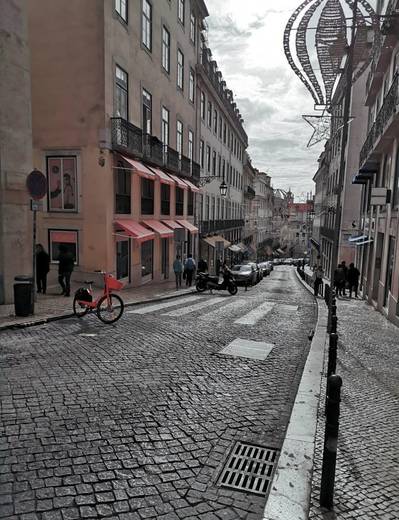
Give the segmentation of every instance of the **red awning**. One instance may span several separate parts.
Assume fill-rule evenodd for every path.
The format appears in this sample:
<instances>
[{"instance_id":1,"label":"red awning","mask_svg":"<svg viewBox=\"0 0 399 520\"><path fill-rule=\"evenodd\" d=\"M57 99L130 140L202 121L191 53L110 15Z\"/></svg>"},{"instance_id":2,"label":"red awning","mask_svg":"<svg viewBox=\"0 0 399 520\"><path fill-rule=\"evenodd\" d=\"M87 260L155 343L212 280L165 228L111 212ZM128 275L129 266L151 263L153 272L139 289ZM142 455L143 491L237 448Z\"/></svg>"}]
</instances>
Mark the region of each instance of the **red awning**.
<instances>
[{"instance_id":1,"label":"red awning","mask_svg":"<svg viewBox=\"0 0 399 520\"><path fill-rule=\"evenodd\" d=\"M162 222L168 226L172 229L181 229L182 227L182 226L173 220L163 220Z\"/></svg>"},{"instance_id":2,"label":"red awning","mask_svg":"<svg viewBox=\"0 0 399 520\"><path fill-rule=\"evenodd\" d=\"M168 227L161 222L156 220L147 220L142 222L144 224L157 233L163 238L167 238L172 237L174 236L173 230Z\"/></svg>"},{"instance_id":3,"label":"red awning","mask_svg":"<svg viewBox=\"0 0 399 520\"><path fill-rule=\"evenodd\" d=\"M165 184L174 185L175 183L175 181L174 180L170 178L170 176L158 168L153 168L153 170L160 181L160 182Z\"/></svg>"},{"instance_id":4,"label":"red awning","mask_svg":"<svg viewBox=\"0 0 399 520\"><path fill-rule=\"evenodd\" d=\"M178 187L183 189L186 190L188 189L188 186L183 180L176 176L171 174L168 174L169 178L170 177L177 183Z\"/></svg>"},{"instance_id":5,"label":"red awning","mask_svg":"<svg viewBox=\"0 0 399 520\"><path fill-rule=\"evenodd\" d=\"M188 180L186 179L184 179L184 182L188 185L192 192L200 192L200 189Z\"/></svg>"},{"instance_id":6,"label":"red awning","mask_svg":"<svg viewBox=\"0 0 399 520\"><path fill-rule=\"evenodd\" d=\"M123 229L127 234L135 239L140 243L149 240L153 239L155 236L154 232L148 229L141 225L137 221L127 220L120 220L114 221L114 225Z\"/></svg>"},{"instance_id":7,"label":"red awning","mask_svg":"<svg viewBox=\"0 0 399 520\"><path fill-rule=\"evenodd\" d=\"M138 173L141 176L150 179L155 180L156 176L154 172L153 172L142 163L139 161L134 160L122 155L123 160L127 162L130 166L132 166L133 171Z\"/></svg>"},{"instance_id":8,"label":"red awning","mask_svg":"<svg viewBox=\"0 0 399 520\"><path fill-rule=\"evenodd\" d=\"M190 231L190 233L194 234L198 233L198 228L196 227L188 221L186 220L178 220L176 221L180 224L189 231Z\"/></svg>"}]
</instances>

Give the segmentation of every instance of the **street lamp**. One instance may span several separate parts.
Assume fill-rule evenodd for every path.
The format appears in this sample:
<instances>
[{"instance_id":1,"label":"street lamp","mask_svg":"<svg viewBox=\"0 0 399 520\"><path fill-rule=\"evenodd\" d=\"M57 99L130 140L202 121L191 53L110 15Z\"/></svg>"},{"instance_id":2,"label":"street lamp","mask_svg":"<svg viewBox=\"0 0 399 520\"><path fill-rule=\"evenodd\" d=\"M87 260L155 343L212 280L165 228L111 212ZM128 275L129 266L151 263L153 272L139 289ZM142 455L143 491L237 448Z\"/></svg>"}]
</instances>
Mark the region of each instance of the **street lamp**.
<instances>
[{"instance_id":1,"label":"street lamp","mask_svg":"<svg viewBox=\"0 0 399 520\"><path fill-rule=\"evenodd\" d=\"M222 198L226 197L227 193L228 187L224 180L224 178L219 188L220 190L220 194Z\"/></svg>"}]
</instances>

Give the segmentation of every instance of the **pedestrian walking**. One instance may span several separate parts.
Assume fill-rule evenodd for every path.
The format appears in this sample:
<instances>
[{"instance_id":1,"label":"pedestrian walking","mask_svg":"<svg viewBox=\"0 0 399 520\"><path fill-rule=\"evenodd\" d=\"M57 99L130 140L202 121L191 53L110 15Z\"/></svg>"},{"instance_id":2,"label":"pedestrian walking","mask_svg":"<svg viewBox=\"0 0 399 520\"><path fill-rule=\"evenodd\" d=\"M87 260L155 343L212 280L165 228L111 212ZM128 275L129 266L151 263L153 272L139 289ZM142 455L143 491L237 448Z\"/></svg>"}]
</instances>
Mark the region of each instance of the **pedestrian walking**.
<instances>
[{"instance_id":1,"label":"pedestrian walking","mask_svg":"<svg viewBox=\"0 0 399 520\"><path fill-rule=\"evenodd\" d=\"M184 268L186 281L186 286L187 286L191 287L194 273L196 268L196 263L194 259L192 257L192 253L188 254L187 258L184 264Z\"/></svg>"},{"instance_id":2,"label":"pedestrian walking","mask_svg":"<svg viewBox=\"0 0 399 520\"><path fill-rule=\"evenodd\" d=\"M47 284L47 275L50 269L50 259L49 255L41 244L36 244L36 272L37 292L40 293L46 294Z\"/></svg>"},{"instance_id":3,"label":"pedestrian walking","mask_svg":"<svg viewBox=\"0 0 399 520\"><path fill-rule=\"evenodd\" d=\"M323 285L323 279L324 273L323 269L320 265L318 266L317 266L314 272L314 293L315 297L318 297L320 287Z\"/></svg>"},{"instance_id":4,"label":"pedestrian walking","mask_svg":"<svg viewBox=\"0 0 399 520\"><path fill-rule=\"evenodd\" d=\"M355 297L356 299L358 295L358 289L360 273L358 269L354 266L354 263L351 263L348 270L347 275L347 279L349 287L349 296L351 299L352 295L352 291L354 291Z\"/></svg>"},{"instance_id":5,"label":"pedestrian walking","mask_svg":"<svg viewBox=\"0 0 399 520\"><path fill-rule=\"evenodd\" d=\"M74 269L74 256L63 243L59 247L59 259L58 281L61 286L62 290L62 295L69 297L70 295L70 281L72 273Z\"/></svg>"},{"instance_id":6,"label":"pedestrian walking","mask_svg":"<svg viewBox=\"0 0 399 520\"><path fill-rule=\"evenodd\" d=\"M200 272L204 273L208 272L208 266L207 262L203 259L199 259L201 260L198 263L198 272Z\"/></svg>"},{"instance_id":7,"label":"pedestrian walking","mask_svg":"<svg viewBox=\"0 0 399 520\"><path fill-rule=\"evenodd\" d=\"M341 264L339 264L336 269L334 273L334 285L337 296L341 296L343 293L343 289L345 285L345 274L344 269L343 269Z\"/></svg>"},{"instance_id":8,"label":"pedestrian walking","mask_svg":"<svg viewBox=\"0 0 399 520\"><path fill-rule=\"evenodd\" d=\"M346 288L349 287L348 284L348 279L347 277L348 273L348 269L345 261L342 261L341 264L344 274L344 278L342 290L342 293L345 298L346 294Z\"/></svg>"},{"instance_id":9,"label":"pedestrian walking","mask_svg":"<svg viewBox=\"0 0 399 520\"><path fill-rule=\"evenodd\" d=\"M176 285L176 289L177 291L181 287L182 283L182 279L183 265L182 263L179 255L177 255L176 258L173 263L173 270L175 275Z\"/></svg>"}]
</instances>

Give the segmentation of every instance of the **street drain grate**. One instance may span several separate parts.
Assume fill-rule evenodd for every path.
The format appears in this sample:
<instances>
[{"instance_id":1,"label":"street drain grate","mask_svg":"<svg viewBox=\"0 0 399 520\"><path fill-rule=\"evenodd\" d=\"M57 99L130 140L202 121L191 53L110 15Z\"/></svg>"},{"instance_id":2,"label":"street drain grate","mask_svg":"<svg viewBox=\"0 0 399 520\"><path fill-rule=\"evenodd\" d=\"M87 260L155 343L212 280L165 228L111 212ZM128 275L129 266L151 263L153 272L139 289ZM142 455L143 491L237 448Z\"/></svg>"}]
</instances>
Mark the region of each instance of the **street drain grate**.
<instances>
[{"instance_id":1,"label":"street drain grate","mask_svg":"<svg viewBox=\"0 0 399 520\"><path fill-rule=\"evenodd\" d=\"M277 450L269 448L238 442L237 442L234 447L220 476L218 481L218 485L263 496L266 495L273 473L274 466L277 455Z\"/></svg>"}]
</instances>

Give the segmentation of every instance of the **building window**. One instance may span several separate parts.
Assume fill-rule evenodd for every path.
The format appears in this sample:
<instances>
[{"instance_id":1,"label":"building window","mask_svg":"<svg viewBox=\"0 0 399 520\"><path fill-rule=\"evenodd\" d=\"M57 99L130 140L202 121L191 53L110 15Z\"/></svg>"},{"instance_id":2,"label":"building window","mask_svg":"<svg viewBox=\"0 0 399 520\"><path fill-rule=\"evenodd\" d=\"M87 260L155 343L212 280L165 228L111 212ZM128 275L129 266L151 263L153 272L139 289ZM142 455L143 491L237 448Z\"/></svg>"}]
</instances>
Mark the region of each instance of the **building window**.
<instances>
[{"instance_id":1,"label":"building window","mask_svg":"<svg viewBox=\"0 0 399 520\"><path fill-rule=\"evenodd\" d=\"M67 251L73 254L75 264L78 264L78 231L66 230L55 230L49 229L49 242L50 262L57 262L59 258L59 249L61 245L66 247Z\"/></svg>"},{"instance_id":2,"label":"building window","mask_svg":"<svg viewBox=\"0 0 399 520\"><path fill-rule=\"evenodd\" d=\"M214 109L214 119L213 117L214 125L214 131L217 136L218 126L218 113L216 109Z\"/></svg>"},{"instance_id":3,"label":"building window","mask_svg":"<svg viewBox=\"0 0 399 520\"><path fill-rule=\"evenodd\" d=\"M216 175L216 167L217 155L215 149L212 154L212 174L215 175Z\"/></svg>"},{"instance_id":4,"label":"building window","mask_svg":"<svg viewBox=\"0 0 399 520\"><path fill-rule=\"evenodd\" d=\"M177 127L176 140L177 150L180 156L182 155L183 151L183 124L182 122L178 120L177 123Z\"/></svg>"},{"instance_id":5,"label":"building window","mask_svg":"<svg viewBox=\"0 0 399 520\"><path fill-rule=\"evenodd\" d=\"M196 19L194 13L191 13L190 20L190 38L193 43L195 43L196 39Z\"/></svg>"},{"instance_id":6,"label":"building window","mask_svg":"<svg viewBox=\"0 0 399 520\"><path fill-rule=\"evenodd\" d=\"M115 0L115 10L118 14L123 20L123 21L127 23L128 19L127 4L127 0Z\"/></svg>"},{"instance_id":7,"label":"building window","mask_svg":"<svg viewBox=\"0 0 399 520\"><path fill-rule=\"evenodd\" d=\"M188 156L191 161L193 160L193 153L194 139L194 135L192 131L190 130L189 129L188 136Z\"/></svg>"},{"instance_id":8,"label":"building window","mask_svg":"<svg viewBox=\"0 0 399 520\"><path fill-rule=\"evenodd\" d=\"M142 115L143 119L143 133L148 134L152 134L152 96L147 90L143 89L143 103L142 107L143 113Z\"/></svg>"},{"instance_id":9,"label":"building window","mask_svg":"<svg viewBox=\"0 0 399 520\"><path fill-rule=\"evenodd\" d=\"M47 157L48 200L48 205L49 211L60 211L77 212L77 156L69 156L65 157Z\"/></svg>"},{"instance_id":10,"label":"building window","mask_svg":"<svg viewBox=\"0 0 399 520\"><path fill-rule=\"evenodd\" d=\"M142 43L151 53L152 49L152 6L148 0L143 0L142 17Z\"/></svg>"},{"instance_id":11,"label":"building window","mask_svg":"<svg viewBox=\"0 0 399 520\"><path fill-rule=\"evenodd\" d=\"M187 211L188 215L192 216L194 213L194 194L190 189L188 192L188 204Z\"/></svg>"},{"instance_id":12,"label":"building window","mask_svg":"<svg viewBox=\"0 0 399 520\"><path fill-rule=\"evenodd\" d=\"M116 66L115 73L115 86L116 90L115 109L115 115L124 119L128 121L128 74L122 69L118 66Z\"/></svg>"},{"instance_id":13,"label":"building window","mask_svg":"<svg viewBox=\"0 0 399 520\"><path fill-rule=\"evenodd\" d=\"M177 54L177 85L182 91L184 88L184 56L182 52L178 49Z\"/></svg>"},{"instance_id":14,"label":"building window","mask_svg":"<svg viewBox=\"0 0 399 520\"><path fill-rule=\"evenodd\" d=\"M205 204L205 220L208 221L209 221L209 197L210 196L206 195Z\"/></svg>"},{"instance_id":15,"label":"building window","mask_svg":"<svg viewBox=\"0 0 399 520\"><path fill-rule=\"evenodd\" d=\"M218 175L220 178L221 174L221 156L222 155L218 154Z\"/></svg>"},{"instance_id":16,"label":"building window","mask_svg":"<svg viewBox=\"0 0 399 520\"><path fill-rule=\"evenodd\" d=\"M117 279L127 278L129 275L129 240L121 240L116 242L116 271Z\"/></svg>"},{"instance_id":17,"label":"building window","mask_svg":"<svg viewBox=\"0 0 399 520\"><path fill-rule=\"evenodd\" d=\"M176 198L175 213L180 216L184 214L184 191L182 188L176 187Z\"/></svg>"},{"instance_id":18,"label":"building window","mask_svg":"<svg viewBox=\"0 0 399 520\"><path fill-rule=\"evenodd\" d=\"M162 31L162 66L167 73L170 73L170 34L168 30L167 30L165 26L163 26Z\"/></svg>"},{"instance_id":19,"label":"building window","mask_svg":"<svg viewBox=\"0 0 399 520\"><path fill-rule=\"evenodd\" d=\"M222 139L222 129L223 127L222 122L222 118L223 117L219 116L219 139Z\"/></svg>"},{"instance_id":20,"label":"building window","mask_svg":"<svg viewBox=\"0 0 399 520\"><path fill-rule=\"evenodd\" d=\"M149 240L141 243L141 257L142 273L142 277L153 274L153 240Z\"/></svg>"},{"instance_id":21,"label":"building window","mask_svg":"<svg viewBox=\"0 0 399 520\"><path fill-rule=\"evenodd\" d=\"M164 107L162 107L162 114L161 127L162 141L165 146L170 144L169 143L169 110L168 110Z\"/></svg>"},{"instance_id":22,"label":"building window","mask_svg":"<svg viewBox=\"0 0 399 520\"><path fill-rule=\"evenodd\" d=\"M202 140L200 140L200 165L202 170L204 167L204 146L205 148L204 141Z\"/></svg>"},{"instance_id":23,"label":"building window","mask_svg":"<svg viewBox=\"0 0 399 520\"><path fill-rule=\"evenodd\" d=\"M115 214L131 214L131 172L127 169L123 167L123 163L118 163L118 167L116 171L115 192Z\"/></svg>"},{"instance_id":24,"label":"building window","mask_svg":"<svg viewBox=\"0 0 399 520\"><path fill-rule=\"evenodd\" d=\"M200 98L200 105L201 119L205 121L205 101L205 95L203 91L201 91Z\"/></svg>"},{"instance_id":25,"label":"building window","mask_svg":"<svg viewBox=\"0 0 399 520\"><path fill-rule=\"evenodd\" d=\"M141 215L154 215L154 181L145 178L141 178Z\"/></svg>"},{"instance_id":26,"label":"building window","mask_svg":"<svg viewBox=\"0 0 399 520\"><path fill-rule=\"evenodd\" d=\"M161 183L161 214L164 215L169 215L170 213L170 186L169 184Z\"/></svg>"},{"instance_id":27,"label":"building window","mask_svg":"<svg viewBox=\"0 0 399 520\"><path fill-rule=\"evenodd\" d=\"M206 148L206 168L209 173L211 170L211 149L209 145L207 145Z\"/></svg>"},{"instance_id":28,"label":"building window","mask_svg":"<svg viewBox=\"0 0 399 520\"><path fill-rule=\"evenodd\" d=\"M185 14L185 0L178 0L178 19L184 26Z\"/></svg>"},{"instance_id":29,"label":"building window","mask_svg":"<svg viewBox=\"0 0 399 520\"><path fill-rule=\"evenodd\" d=\"M190 70L189 85L189 100L193 103L194 103L195 93L195 77L194 72L191 68Z\"/></svg>"},{"instance_id":30,"label":"building window","mask_svg":"<svg viewBox=\"0 0 399 520\"><path fill-rule=\"evenodd\" d=\"M225 121L223 124L223 143L226 144L227 136L227 127Z\"/></svg>"},{"instance_id":31,"label":"building window","mask_svg":"<svg viewBox=\"0 0 399 520\"><path fill-rule=\"evenodd\" d=\"M211 127L212 125L212 104L209 100L208 102L208 126Z\"/></svg>"}]
</instances>

